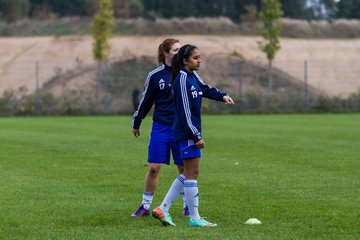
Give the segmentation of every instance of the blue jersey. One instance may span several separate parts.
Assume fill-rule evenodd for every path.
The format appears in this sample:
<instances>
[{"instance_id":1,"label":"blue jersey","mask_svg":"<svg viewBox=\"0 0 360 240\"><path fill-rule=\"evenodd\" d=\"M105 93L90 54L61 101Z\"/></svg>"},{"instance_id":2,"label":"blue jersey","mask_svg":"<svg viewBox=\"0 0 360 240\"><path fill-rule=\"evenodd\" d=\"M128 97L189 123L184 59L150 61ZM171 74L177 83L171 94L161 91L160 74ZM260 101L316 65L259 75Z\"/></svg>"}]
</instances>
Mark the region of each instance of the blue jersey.
<instances>
[{"instance_id":1,"label":"blue jersey","mask_svg":"<svg viewBox=\"0 0 360 240\"><path fill-rule=\"evenodd\" d=\"M162 64L162 65L150 72L147 77L145 83L141 101L140 102L137 111L134 113L132 121L132 127L135 129L139 129L142 121L155 103L155 106L153 116L153 121L163 124L168 125L172 125L174 120L174 105L171 96L170 77L171 79L171 67Z\"/></svg>"},{"instance_id":2,"label":"blue jersey","mask_svg":"<svg viewBox=\"0 0 360 240\"><path fill-rule=\"evenodd\" d=\"M208 85L206 85L196 72L189 73L182 69L176 77L174 81L173 91L175 103L175 112L174 133L175 141L178 142L190 139L192 139L196 142L202 139L201 132L201 109L202 97L204 97L219 101L223 101L223 97L228 94L219 92L216 88L213 88Z\"/></svg>"}]
</instances>

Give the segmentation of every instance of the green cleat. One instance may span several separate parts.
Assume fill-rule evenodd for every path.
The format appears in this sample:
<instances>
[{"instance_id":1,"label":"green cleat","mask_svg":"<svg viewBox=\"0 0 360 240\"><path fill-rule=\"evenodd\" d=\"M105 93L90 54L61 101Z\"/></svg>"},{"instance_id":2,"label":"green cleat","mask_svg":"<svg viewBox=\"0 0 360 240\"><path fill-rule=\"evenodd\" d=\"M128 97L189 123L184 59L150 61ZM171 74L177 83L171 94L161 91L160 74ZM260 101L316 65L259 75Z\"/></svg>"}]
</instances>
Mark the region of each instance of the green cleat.
<instances>
[{"instance_id":1,"label":"green cleat","mask_svg":"<svg viewBox=\"0 0 360 240\"><path fill-rule=\"evenodd\" d=\"M198 219L200 220L194 221L190 219L189 222L189 226L192 227L215 227L218 225L207 221L203 218Z\"/></svg>"},{"instance_id":2,"label":"green cleat","mask_svg":"<svg viewBox=\"0 0 360 240\"><path fill-rule=\"evenodd\" d=\"M163 211L159 208L155 208L152 212L152 216L157 219L159 219L163 226L177 226L173 223L172 218L168 212L164 211Z\"/></svg>"}]
</instances>

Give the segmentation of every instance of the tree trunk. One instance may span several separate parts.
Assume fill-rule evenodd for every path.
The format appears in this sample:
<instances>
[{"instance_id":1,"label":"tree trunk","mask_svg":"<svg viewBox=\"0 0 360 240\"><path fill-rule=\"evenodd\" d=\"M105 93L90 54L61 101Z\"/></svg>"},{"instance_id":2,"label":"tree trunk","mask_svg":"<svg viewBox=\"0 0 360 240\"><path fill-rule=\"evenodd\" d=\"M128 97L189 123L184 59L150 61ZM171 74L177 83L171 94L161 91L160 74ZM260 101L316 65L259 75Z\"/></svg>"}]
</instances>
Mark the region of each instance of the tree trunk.
<instances>
[{"instance_id":1,"label":"tree trunk","mask_svg":"<svg viewBox=\"0 0 360 240\"><path fill-rule=\"evenodd\" d=\"M272 60L269 60L268 71L268 96L271 97L272 95Z\"/></svg>"},{"instance_id":2,"label":"tree trunk","mask_svg":"<svg viewBox=\"0 0 360 240\"><path fill-rule=\"evenodd\" d=\"M108 63L106 60L104 63L104 108L105 114L108 114L109 105L108 96Z\"/></svg>"},{"instance_id":3,"label":"tree trunk","mask_svg":"<svg viewBox=\"0 0 360 240\"><path fill-rule=\"evenodd\" d=\"M97 82L96 99L96 103L99 107L100 101L100 92L101 86L102 70L102 61L98 61L97 72Z\"/></svg>"}]
</instances>

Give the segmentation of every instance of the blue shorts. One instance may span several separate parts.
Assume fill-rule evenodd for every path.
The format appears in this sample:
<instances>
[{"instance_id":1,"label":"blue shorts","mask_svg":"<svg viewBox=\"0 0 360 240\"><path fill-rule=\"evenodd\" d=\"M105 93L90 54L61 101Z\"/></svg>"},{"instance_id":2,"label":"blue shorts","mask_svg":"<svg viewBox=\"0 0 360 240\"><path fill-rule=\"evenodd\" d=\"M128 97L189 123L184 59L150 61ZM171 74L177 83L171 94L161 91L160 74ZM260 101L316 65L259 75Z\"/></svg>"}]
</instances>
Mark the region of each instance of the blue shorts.
<instances>
[{"instance_id":1,"label":"blue shorts","mask_svg":"<svg viewBox=\"0 0 360 240\"><path fill-rule=\"evenodd\" d=\"M150 140L148 148L148 162L151 163L170 164L170 151L171 149L175 165L183 165L183 161L180 157L180 147L179 143L176 143L174 139L172 126L170 126L155 122L153 122L152 127L152 131L150 136Z\"/></svg>"},{"instance_id":2,"label":"blue shorts","mask_svg":"<svg viewBox=\"0 0 360 240\"><path fill-rule=\"evenodd\" d=\"M193 158L197 158L201 157L201 152L200 148L194 145L194 140L190 139L189 140L181 141L180 144L180 155L181 159Z\"/></svg>"}]
</instances>

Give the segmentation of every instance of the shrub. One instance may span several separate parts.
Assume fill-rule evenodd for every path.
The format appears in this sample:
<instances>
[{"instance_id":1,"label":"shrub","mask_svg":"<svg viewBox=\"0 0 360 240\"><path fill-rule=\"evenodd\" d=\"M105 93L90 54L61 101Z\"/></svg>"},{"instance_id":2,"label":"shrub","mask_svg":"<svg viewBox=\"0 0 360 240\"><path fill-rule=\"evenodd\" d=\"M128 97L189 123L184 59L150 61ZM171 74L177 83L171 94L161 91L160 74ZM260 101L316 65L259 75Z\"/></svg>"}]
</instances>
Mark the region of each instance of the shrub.
<instances>
[{"instance_id":1,"label":"shrub","mask_svg":"<svg viewBox=\"0 0 360 240\"><path fill-rule=\"evenodd\" d=\"M30 4L29 0L0 0L0 19L8 22L12 22L22 18L26 18L28 15L30 8Z\"/></svg>"},{"instance_id":2,"label":"shrub","mask_svg":"<svg viewBox=\"0 0 360 240\"><path fill-rule=\"evenodd\" d=\"M0 115L4 116L7 115L14 115L17 105L17 101L16 96L14 91L10 89L11 90L6 90L3 94L3 95L0 99Z\"/></svg>"}]
</instances>

